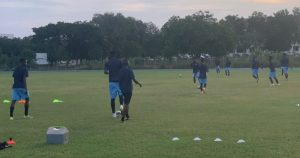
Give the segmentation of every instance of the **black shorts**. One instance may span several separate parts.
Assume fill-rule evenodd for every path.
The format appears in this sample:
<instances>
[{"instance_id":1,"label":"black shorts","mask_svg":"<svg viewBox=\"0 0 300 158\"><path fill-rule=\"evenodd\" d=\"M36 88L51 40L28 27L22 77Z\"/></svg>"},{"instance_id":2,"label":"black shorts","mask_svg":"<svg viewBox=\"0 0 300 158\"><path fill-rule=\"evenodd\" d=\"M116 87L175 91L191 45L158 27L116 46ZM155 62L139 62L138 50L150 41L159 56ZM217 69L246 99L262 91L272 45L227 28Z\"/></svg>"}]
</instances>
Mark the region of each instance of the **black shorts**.
<instances>
[{"instance_id":1,"label":"black shorts","mask_svg":"<svg viewBox=\"0 0 300 158\"><path fill-rule=\"evenodd\" d=\"M133 93L123 93L124 99L124 103L125 105L129 105L131 100L132 94Z\"/></svg>"}]
</instances>

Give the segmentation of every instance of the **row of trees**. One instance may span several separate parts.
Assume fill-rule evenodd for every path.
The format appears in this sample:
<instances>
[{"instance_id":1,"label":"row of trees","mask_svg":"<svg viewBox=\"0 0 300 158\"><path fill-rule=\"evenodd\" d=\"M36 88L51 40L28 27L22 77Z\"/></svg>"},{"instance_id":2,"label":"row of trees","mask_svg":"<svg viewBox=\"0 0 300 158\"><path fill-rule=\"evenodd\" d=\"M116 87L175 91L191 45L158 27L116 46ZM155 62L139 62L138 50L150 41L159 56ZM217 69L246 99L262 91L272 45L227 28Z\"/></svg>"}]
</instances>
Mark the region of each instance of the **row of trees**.
<instances>
[{"instance_id":1,"label":"row of trees","mask_svg":"<svg viewBox=\"0 0 300 158\"><path fill-rule=\"evenodd\" d=\"M60 61L67 61L67 63L72 60L83 61L102 60L106 58L111 50L119 51L121 56L128 57L164 57L169 58L186 54L197 57L204 53L217 57L223 56L230 52L238 51L243 52L247 49L257 49L273 51L281 51L288 50L292 44L300 40L300 8L294 8L291 14L288 10L281 10L270 16L260 12L255 12L247 18L241 17L237 15L230 15L219 21L209 12L204 12L200 11L182 18L177 16L171 17L160 29L152 23L147 23L130 17L126 17L119 13L117 14L110 13L100 14L95 14L91 21L69 23L59 22L55 24L51 24L33 29L34 35L20 39L0 39L0 54L1 66L11 67L12 63L17 57L24 56L34 59L35 52L44 52L48 53L48 60L53 66Z\"/></svg>"},{"instance_id":2,"label":"row of trees","mask_svg":"<svg viewBox=\"0 0 300 158\"><path fill-rule=\"evenodd\" d=\"M20 57L25 57L29 59L34 59L35 57L35 51L34 45L30 39L28 38L19 39L19 38L10 39L4 38L0 38L0 67L5 68L11 68L16 65L16 61L18 61Z\"/></svg>"},{"instance_id":3,"label":"row of trees","mask_svg":"<svg viewBox=\"0 0 300 158\"><path fill-rule=\"evenodd\" d=\"M228 16L219 22L228 26L235 32L235 36L237 41L237 50L242 51L248 48L257 48L265 50L276 51L285 51L289 49L292 44L300 41L300 8L294 8L292 14L287 10L281 10L277 12L272 16L268 16L260 12L255 12L250 16L247 19L242 17L236 16Z\"/></svg>"}]
</instances>

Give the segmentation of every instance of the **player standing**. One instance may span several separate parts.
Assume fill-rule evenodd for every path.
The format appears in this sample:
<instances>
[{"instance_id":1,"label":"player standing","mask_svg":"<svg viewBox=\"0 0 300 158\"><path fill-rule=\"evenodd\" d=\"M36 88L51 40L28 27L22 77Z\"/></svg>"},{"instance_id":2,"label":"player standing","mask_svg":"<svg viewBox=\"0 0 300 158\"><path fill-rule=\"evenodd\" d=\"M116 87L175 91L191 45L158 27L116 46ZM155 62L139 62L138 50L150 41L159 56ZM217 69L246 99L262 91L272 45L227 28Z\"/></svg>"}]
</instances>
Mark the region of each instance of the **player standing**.
<instances>
[{"instance_id":1,"label":"player standing","mask_svg":"<svg viewBox=\"0 0 300 158\"><path fill-rule=\"evenodd\" d=\"M217 74L220 74L220 68L221 70L220 65L220 60L218 59L215 60L216 70Z\"/></svg>"},{"instance_id":2,"label":"player standing","mask_svg":"<svg viewBox=\"0 0 300 158\"><path fill-rule=\"evenodd\" d=\"M225 74L228 78L230 76L231 64L231 60L230 62L229 58L226 58L225 69Z\"/></svg>"},{"instance_id":3,"label":"player standing","mask_svg":"<svg viewBox=\"0 0 300 158\"><path fill-rule=\"evenodd\" d=\"M13 74L14 81L12 89L12 96L10 110L10 120L14 120L13 116L15 104L17 100L18 101L25 100L24 105L25 110L24 114L24 118L33 118L32 116L28 115L29 111L29 94L28 94L26 78L28 77L28 71L26 65L27 67L27 61L24 57L19 60L19 64L14 71Z\"/></svg>"}]
</instances>

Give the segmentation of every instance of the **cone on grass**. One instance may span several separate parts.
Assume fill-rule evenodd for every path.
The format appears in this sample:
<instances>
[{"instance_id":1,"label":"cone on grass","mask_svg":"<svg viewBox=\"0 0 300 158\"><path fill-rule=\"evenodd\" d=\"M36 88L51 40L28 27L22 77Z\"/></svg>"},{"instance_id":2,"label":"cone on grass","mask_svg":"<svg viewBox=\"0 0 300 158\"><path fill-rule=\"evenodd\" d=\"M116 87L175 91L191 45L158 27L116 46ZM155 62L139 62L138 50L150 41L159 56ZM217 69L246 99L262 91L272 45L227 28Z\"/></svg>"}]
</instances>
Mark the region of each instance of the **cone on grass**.
<instances>
[{"instance_id":1,"label":"cone on grass","mask_svg":"<svg viewBox=\"0 0 300 158\"><path fill-rule=\"evenodd\" d=\"M56 103L62 103L64 101L57 99L55 99L51 102Z\"/></svg>"},{"instance_id":2,"label":"cone on grass","mask_svg":"<svg viewBox=\"0 0 300 158\"><path fill-rule=\"evenodd\" d=\"M11 138L9 138L9 141L8 139L7 144L11 146L16 144L16 142Z\"/></svg>"},{"instance_id":3,"label":"cone on grass","mask_svg":"<svg viewBox=\"0 0 300 158\"><path fill-rule=\"evenodd\" d=\"M3 100L3 103L7 104L12 102L9 100L5 100L7 99Z\"/></svg>"},{"instance_id":4,"label":"cone on grass","mask_svg":"<svg viewBox=\"0 0 300 158\"><path fill-rule=\"evenodd\" d=\"M26 100L19 100L18 103L21 104L25 104L26 102Z\"/></svg>"}]
</instances>

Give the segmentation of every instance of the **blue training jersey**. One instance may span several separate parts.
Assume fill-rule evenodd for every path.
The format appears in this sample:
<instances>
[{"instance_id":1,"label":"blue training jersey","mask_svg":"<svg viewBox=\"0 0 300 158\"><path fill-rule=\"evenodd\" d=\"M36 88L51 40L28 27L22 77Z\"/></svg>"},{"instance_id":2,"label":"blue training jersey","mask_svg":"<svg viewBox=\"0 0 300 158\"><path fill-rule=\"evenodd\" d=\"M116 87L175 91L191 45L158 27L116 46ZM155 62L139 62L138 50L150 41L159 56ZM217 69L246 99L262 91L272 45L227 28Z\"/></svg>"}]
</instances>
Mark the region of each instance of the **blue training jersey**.
<instances>
[{"instance_id":1,"label":"blue training jersey","mask_svg":"<svg viewBox=\"0 0 300 158\"><path fill-rule=\"evenodd\" d=\"M269 68L271 72L275 72L275 67L272 61L270 61L269 64Z\"/></svg>"},{"instance_id":2,"label":"blue training jersey","mask_svg":"<svg viewBox=\"0 0 300 158\"><path fill-rule=\"evenodd\" d=\"M199 64L197 62L193 62L192 64L191 62L191 66L193 70L193 73L197 73L198 71Z\"/></svg>"},{"instance_id":3,"label":"blue training jersey","mask_svg":"<svg viewBox=\"0 0 300 158\"><path fill-rule=\"evenodd\" d=\"M286 67L288 67L289 63L289 59L287 57L283 57L281 61L281 66Z\"/></svg>"},{"instance_id":4,"label":"blue training jersey","mask_svg":"<svg viewBox=\"0 0 300 158\"><path fill-rule=\"evenodd\" d=\"M26 81L26 77L28 77L28 71L26 67L27 66L19 66L14 70L13 75L14 81L13 88L26 88L25 81Z\"/></svg>"},{"instance_id":5,"label":"blue training jersey","mask_svg":"<svg viewBox=\"0 0 300 158\"><path fill-rule=\"evenodd\" d=\"M126 66L125 66L120 70L119 77L119 85L122 92L123 93L132 93L133 89L132 80L135 78L134 73L130 67Z\"/></svg>"},{"instance_id":6,"label":"blue training jersey","mask_svg":"<svg viewBox=\"0 0 300 158\"><path fill-rule=\"evenodd\" d=\"M108 72L109 76L109 82L118 82L119 80L118 76L119 72L122 67L122 64L120 60L114 57L112 57L112 59L111 57L107 63L105 63L105 68L104 68L105 70L104 71Z\"/></svg>"},{"instance_id":7,"label":"blue training jersey","mask_svg":"<svg viewBox=\"0 0 300 158\"><path fill-rule=\"evenodd\" d=\"M231 62L228 60L227 60L225 65L227 66L225 67L231 67Z\"/></svg>"},{"instance_id":8,"label":"blue training jersey","mask_svg":"<svg viewBox=\"0 0 300 158\"><path fill-rule=\"evenodd\" d=\"M252 69L259 69L259 64L257 60L253 60L252 63Z\"/></svg>"},{"instance_id":9,"label":"blue training jersey","mask_svg":"<svg viewBox=\"0 0 300 158\"><path fill-rule=\"evenodd\" d=\"M202 63L201 63L199 67L199 71L200 73L199 78L202 79L206 79L207 78L208 66L206 64Z\"/></svg>"}]
</instances>

